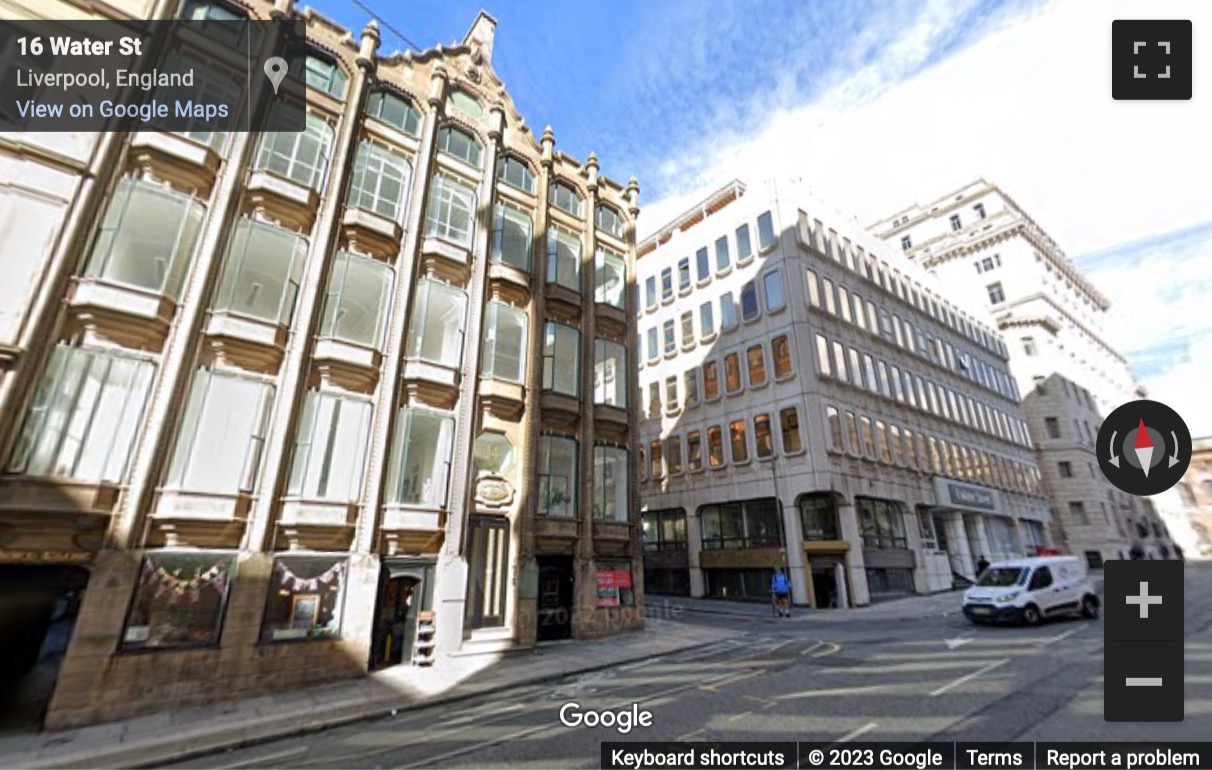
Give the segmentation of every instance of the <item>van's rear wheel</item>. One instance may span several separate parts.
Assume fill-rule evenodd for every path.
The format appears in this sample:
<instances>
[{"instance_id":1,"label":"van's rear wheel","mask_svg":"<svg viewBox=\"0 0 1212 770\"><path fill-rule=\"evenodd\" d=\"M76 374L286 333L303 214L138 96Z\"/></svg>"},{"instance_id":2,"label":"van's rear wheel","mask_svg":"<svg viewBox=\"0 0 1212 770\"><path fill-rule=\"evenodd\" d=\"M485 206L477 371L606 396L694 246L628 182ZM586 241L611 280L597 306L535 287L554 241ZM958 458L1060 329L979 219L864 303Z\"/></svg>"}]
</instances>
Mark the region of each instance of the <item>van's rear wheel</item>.
<instances>
[{"instance_id":1,"label":"van's rear wheel","mask_svg":"<svg viewBox=\"0 0 1212 770\"><path fill-rule=\"evenodd\" d=\"M1096 598L1089 595L1083 598L1081 608L1081 613L1084 618L1093 620L1099 618L1099 604Z\"/></svg>"},{"instance_id":2,"label":"van's rear wheel","mask_svg":"<svg viewBox=\"0 0 1212 770\"><path fill-rule=\"evenodd\" d=\"M1027 605L1022 612L1022 618L1025 624L1033 626L1039 624L1041 617L1039 610L1035 605Z\"/></svg>"}]
</instances>

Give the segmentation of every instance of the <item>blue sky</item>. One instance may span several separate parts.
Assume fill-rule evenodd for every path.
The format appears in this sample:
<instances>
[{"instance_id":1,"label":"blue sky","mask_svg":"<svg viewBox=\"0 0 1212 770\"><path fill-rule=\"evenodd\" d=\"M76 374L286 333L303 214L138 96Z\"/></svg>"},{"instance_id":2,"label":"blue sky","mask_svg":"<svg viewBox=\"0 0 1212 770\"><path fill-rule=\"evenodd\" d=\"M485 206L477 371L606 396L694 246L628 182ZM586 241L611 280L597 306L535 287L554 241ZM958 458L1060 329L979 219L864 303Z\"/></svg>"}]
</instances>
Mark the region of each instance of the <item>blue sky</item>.
<instances>
[{"instance_id":1,"label":"blue sky","mask_svg":"<svg viewBox=\"0 0 1212 770\"><path fill-rule=\"evenodd\" d=\"M737 2L733 0L676 0L549 3L449 0L398 3L375 0L364 3L420 47L460 41L481 7L498 19L493 64L531 127L554 126L558 147L581 160L595 150L606 174L621 179L637 175L649 200L671 194L670 175L661 171L680 148L702 136L706 127L755 136L765 124L765 112L812 101L839 82L877 61L904 27L931 14L929 4L860 0ZM899 75L904 78L975 41L1011 7L1021 13L1024 2L989 1L946 4L946 23L940 24L929 52L902 59ZM315 7L353 29L360 29L368 14L347 0L323 0ZM384 53L407 45L384 29Z\"/></svg>"},{"instance_id":2,"label":"blue sky","mask_svg":"<svg viewBox=\"0 0 1212 770\"><path fill-rule=\"evenodd\" d=\"M498 19L493 64L531 127L553 126L558 148L578 159L596 151L605 174L621 181L634 174L641 184L641 238L698 201L703 194L736 177L753 181L776 173L800 176L862 226L983 177L1000 185L1059 242L1115 305L1109 335L1153 395L1183 413L1195 435L1212 435L1212 409L1204 391L1212 375L1212 322L1204 297L1212 291L1212 204L1205 190L1212 168L1205 127L1212 125L1212 57L1196 58L1195 93L1189 102L1114 102L1109 94L1110 26L1114 19L1139 17L1141 0L620 0L558 3L527 0L362 0L420 47L460 42L482 6ZM1212 3L1205 0L1149 0L1150 16L1192 19L1196 29L1212 28ZM349 0L313 0L318 10L357 31L368 15ZM406 45L384 28L384 54Z\"/></svg>"}]
</instances>

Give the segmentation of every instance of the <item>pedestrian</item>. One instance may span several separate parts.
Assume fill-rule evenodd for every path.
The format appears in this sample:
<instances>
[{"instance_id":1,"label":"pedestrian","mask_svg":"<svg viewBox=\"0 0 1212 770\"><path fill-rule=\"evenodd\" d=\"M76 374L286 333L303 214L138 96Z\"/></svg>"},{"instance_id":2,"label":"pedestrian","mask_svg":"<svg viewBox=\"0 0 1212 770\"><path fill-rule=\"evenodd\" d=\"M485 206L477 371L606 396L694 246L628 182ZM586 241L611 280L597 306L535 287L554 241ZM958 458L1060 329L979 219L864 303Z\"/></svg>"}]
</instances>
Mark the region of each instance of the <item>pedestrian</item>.
<instances>
[{"instance_id":1,"label":"pedestrian","mask_svg":"<svg viewBox=\"0 0 1212 770\"><path fill-rule=\"evenodd\" d=\"M781 567L776 567L771 584L771 590L774 597L777 611L780 617L790 617L790 584L787 576Z\"/></svg>"},{"instance_id":2,"label":"pedestrian","mask_svg":"<svg viewBox=\"0 0 1212 770\"><path fill-rule=\"evenodd\" d=\"M989 568L990 564L983 554L980 555L978 560L977 567L978 576L983 573Z\"/></svg>"}]
</instances>

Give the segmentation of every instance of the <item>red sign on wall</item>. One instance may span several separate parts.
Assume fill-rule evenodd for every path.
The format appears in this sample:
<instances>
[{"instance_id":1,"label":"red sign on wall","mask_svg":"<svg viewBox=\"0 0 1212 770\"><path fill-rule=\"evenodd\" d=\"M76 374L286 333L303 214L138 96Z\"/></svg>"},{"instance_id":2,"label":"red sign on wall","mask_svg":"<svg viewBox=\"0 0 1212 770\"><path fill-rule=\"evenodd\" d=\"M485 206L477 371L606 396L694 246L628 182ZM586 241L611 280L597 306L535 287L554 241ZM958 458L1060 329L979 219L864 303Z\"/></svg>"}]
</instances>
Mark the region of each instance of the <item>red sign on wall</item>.
<instances>
[{"instance_id":1,"label":"red sign on wall","mask_svg":"<svg viewBox=\"0 0 1212 770\"><path fill-rule=\"evenodd\" d=\"M632 587L632 581L631 572L627 570L599 570L597 574L597 607L620 607L620 589Z\"/></svg>"},{"instance_id":2,"label":"red sign on wall","mask_svg":"<svg viewBox=\"0 0 1212 770\"><path fill-rule=\"evenodd\" d=\"M632 588L632 576L630 571L626 570L601 570L597 572L597 584L598 588Z\"/></svg>"}]
</instances>

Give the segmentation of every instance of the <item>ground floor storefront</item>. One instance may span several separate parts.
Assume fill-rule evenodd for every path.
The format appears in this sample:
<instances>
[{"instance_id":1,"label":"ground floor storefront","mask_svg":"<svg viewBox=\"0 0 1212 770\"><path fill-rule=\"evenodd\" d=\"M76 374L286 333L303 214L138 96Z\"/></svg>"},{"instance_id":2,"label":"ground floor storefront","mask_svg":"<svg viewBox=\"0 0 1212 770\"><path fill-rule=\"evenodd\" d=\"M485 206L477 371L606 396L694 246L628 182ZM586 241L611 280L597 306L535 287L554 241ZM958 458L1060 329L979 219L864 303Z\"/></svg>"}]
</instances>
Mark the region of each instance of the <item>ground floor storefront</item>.
<instances>
[{"instance_id":1,"label":"ground floor storefront","mask_svg":"<svg viewBox=\"0 0 1212 770\"><path fill-rule=\"evenodd\" d=\"M994 489L936 477L932 496L926 489L906 499L895 497L899 489L888 484L850 498L834 490L803 493L787 504L771 497L645 511L642 515L645 541L644 566L649 593L745 601L769 601L772 576L777 568L788 570L794 604L819 609L845 609L913 595L948 591L976 578L979 561L1033 555L1050 546L1045 508L1031 511L1039 518L1031 518L1005 502Z\"/></svg>"},{"instance_id":2,"label":"ground floor storefront","mask_svg":"<svg viewBox=\"0 0 1212 770\"><path fill-rule=\"evenodd\" d=\"M468 559L450 557L441 552L398 555L301 552L259 553L194 548L99 552L88 565L0 565L0 678L19 685L4 688L0 728L24 729L77 727L181 708L273 694L396 668L442 666L448 656L492 652L566 638L591 638L643 627L640 565L625 555L586 558L543 553L515 569L504 529L471 527Z\"/></svg>"}]
</instances>

